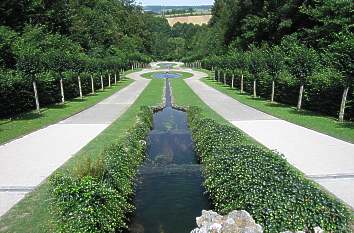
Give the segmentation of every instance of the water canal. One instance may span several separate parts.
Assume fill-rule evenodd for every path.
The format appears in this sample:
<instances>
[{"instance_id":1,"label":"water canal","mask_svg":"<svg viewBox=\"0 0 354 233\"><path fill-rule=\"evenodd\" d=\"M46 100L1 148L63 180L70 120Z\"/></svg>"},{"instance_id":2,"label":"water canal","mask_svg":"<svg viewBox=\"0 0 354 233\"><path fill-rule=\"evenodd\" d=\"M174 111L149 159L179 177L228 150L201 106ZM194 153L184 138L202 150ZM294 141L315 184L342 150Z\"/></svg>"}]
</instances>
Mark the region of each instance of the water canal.
<instances>
[{"instance_id":1,"label":"water canal","mask_svg":"<svg viewBox=\"0 0 354 233\"><path fill-rule=\"evenodd\" d=\"M194 144L188 127L187 114L184 112L173 108L171 102L170 80L166 78L165 107L161 110L155 113L153 117L154 126L148 136L147 160L140 169L138 182L135 199L136 211L132 219L130 229L130 233L182 233L189 232L196 227L195 218L200 215L203 209L209 209L209 203L207 198L204 194L202 183L201 167L198 163L194 150Z\"/></svg>"}]
</instances>

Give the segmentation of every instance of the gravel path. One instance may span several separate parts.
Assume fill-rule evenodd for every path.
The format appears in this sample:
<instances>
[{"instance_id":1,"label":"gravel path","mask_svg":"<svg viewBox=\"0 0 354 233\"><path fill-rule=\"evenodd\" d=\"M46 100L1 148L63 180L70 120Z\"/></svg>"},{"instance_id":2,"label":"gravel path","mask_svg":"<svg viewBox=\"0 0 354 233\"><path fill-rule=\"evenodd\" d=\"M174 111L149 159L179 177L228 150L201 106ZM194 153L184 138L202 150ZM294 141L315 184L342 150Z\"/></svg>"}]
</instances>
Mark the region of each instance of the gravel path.
<instances>
[{"instance_id":1,"label":"gravel path","mask_svg":"<svg viewBox=\"0 0 354 233\"><path fill-rule=\"evenodd\" d=\"M136 81L124 88L92 107L56 124L52 125L29 134L23 137L0 146L0 217L19 201L29 192L46 179L49 175L63 164L105 129L114 121L124 113L135 101L148 84L150 80L141 78L139 72L127 75Z\"/></svg>"},{"instance_id":2,"label":"gravel path","mask_svg":"<svg viewBox=\"0 0 354 233\"><path fill-rule=\"evenodd\" d=\"M300 170L307 176L321 185L353 208L354 208L354 144L349 143L326 135L271 116L255 109L247 106L228 96L211 87L199 80L200 78L208 76L205 73L188 70L195 75L185 81L200 98L215 111L233 124L265 146L271 149L282 153L289 162Z\"/></svg>"}]
</instances>

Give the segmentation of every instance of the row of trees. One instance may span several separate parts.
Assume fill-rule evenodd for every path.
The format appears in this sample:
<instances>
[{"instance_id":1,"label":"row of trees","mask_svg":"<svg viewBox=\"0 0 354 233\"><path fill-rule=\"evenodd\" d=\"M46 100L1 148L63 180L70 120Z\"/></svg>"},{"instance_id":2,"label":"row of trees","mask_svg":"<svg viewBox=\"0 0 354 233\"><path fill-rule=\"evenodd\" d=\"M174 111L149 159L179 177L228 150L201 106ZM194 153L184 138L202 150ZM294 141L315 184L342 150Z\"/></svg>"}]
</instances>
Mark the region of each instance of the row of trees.
<instances>
[{"instance_id":1,"label":"row of trees","mask_svg":"<svg viewBox=\"0 0 354 233\"><path fill-rule=\"evenodd\" d=\"M193 35L192 48L193 54L188 54L182 60L190 63L202 59L204 66L222 71L230 77L234 76L244 82L245 88L256 96L258 91L260 96L269 98L273 101L296 104L299 111L302 107L338 116L341 121L345 118L354 120L353 70L354 39L352 26L353 18L351 1L335 1L331 0L319 1L315 0L285 1L264 0L255 2L247 0L234 1L230 0L216 0L212 9L213 16L209 26ZM264 91L267 86L270 91ZM241 88L243 92L243 84Z\"/></svg>"},{"instance_id":2,"label":"row of trees","mask_svg":"<svg viewBox=\"0 0 354 233\"><path fill-rule=\"evenodd\" d=\"M345 112L345 108L348 107L348 100L349 89L354 86L352 63L350 63L350 57L354 52L352 44L354 42L348 37L343 37L331 46L325 54L319 54L313 48L308 48L293 38L289 38L279 45L270 47L266 46L259 48L252 46L247 52L242 52L235 50L230 52L224 56L219 56L209 57L203 60L204 67L216 70L216 78L220 81L230 85L236 88L236 80L240 81L239 87L242 94L248 81L253 83L248 90L253 93L253 97L257 97L257 86L261 85L259 95L268 99L272 102L276 101L290 104L294 104L294 88L298 87L297 110L301 109L305 98L305 103L307 108L333 115L338 115L340 122L344 120ZM353 117L351 112L347 112L347 118ZM336 53L331 50L342 51L341 53ZM279 94L276 88L279 84Z\"/></svg>"},{"instance_id":3,"label":"row of trees","mask_svg":"<svg viewBox=\"0 0 354 233\"><path fill-rule=\"evenodd\" d=\"M140 7L135 5L134 1L122 0L112 0L84 1L54 1L20 0L18 1L4 1L0 8L0 75L4 78L0 80L1 91L1 104L9 103L8 97L12 96L12 100L19 100L9 105L11 107L1 106L0 115L4 118L30 109L35 106L39 107L38 98L30 100L26 97L31 89L27 85L33 86L32 93L36 91L36 83L40 83L48 89L54 85L43 85L56 79L60 85L67 80L74 78L80 82L80 76L107 77L116 75L122 69L126 69L139 64L151 62L151 31L147 23L153 16L143 14ZM42 104L51 104L56 99L49 96L41 100Z\"/></svg>"}]
</instances>

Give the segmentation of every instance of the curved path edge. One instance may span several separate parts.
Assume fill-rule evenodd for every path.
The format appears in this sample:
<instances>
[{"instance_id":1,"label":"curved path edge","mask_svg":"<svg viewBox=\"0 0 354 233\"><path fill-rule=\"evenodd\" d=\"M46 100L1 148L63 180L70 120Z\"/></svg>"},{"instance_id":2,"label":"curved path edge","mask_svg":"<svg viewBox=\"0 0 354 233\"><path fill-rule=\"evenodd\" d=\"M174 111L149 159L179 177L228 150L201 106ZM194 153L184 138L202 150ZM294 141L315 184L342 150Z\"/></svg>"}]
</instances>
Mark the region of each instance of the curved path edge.
<instances>
[{"instance_id":1,"label":"curved path edge","mask_svg":"<svg viewBox=\"0 0 354 233\"><path fill-rule=\"evenodd\" d=\"M200 80L201 78L208 77L206 73L189 69L185 69L180 71L191 72L194 76L185 80L189 87L211 108L235 126L271 150L275 150L284 155L288 162L304 173L307 177L313 180L350 206L354 210L354 144L349 143L335 138L277 118L243 104L229 96L211 87Z\"/></svg>"},{"instance_id":2,"label":"curved path edge","mask_svg":"<svg viewBox=\"0 0 354 233\"><path fill-rule=\"evenodd\" d=\"M139 72L127 74L126 77L136 80L134 82L93 106L64 120L31 133L23 137L2 145L0 145L0 217L10 209L58 168L62 165L123 114L136 100L151 80L140 77Z\"/></svg>"}]
</instances>

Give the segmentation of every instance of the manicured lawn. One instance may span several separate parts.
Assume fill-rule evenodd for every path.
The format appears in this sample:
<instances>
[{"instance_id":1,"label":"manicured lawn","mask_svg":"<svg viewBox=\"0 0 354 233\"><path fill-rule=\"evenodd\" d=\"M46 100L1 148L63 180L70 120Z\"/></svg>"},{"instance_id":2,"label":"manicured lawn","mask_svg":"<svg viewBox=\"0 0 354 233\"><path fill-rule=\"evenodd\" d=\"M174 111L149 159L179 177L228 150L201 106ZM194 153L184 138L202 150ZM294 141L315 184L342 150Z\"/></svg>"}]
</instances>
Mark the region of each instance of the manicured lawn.
<instances>
[{"instance_id":1,"label":"manicured lawn","mask_svg":"<svg viewBox=\"0 0 354 233\"><path fill-rule=\"evenodd\" d=\"M63 171L64 170L71 171L75 169L78 164L88 159L97 159L101 151L107 146L119 140L133 124L141 106L155 106L160 104L163 91L164 80L153 79L134 104L126 112L109 127L87 145L71 159L64 164L59 170ZM46 181L34 191L28 195L5 215L0 220L0 232L15 232L38 233L51 232L50 216L48 202L48 183Z\"/></svg>"},{"instance_id":2,"label":"manicured lawn","mask_svg":"<svg viewBox=\"0 0 354 233\"><path fill-rule=\"evenodd\" d=\"M212 87L249 106L279 118L313 130L353 143L354 143L354 122L348 122L342 123L338 122L335 118L319 114L311 111L303 110L299 112L293 106L277 103L272 104L270 101L260 98L255 99L251 96L247 94L240 94L239 90L232 89L228 86L226 86L210 78L209 78L205 78L201 80ZM210 77L210 72L205 70L201 71L208 73Z\"/></svg>"},{"instance_id":3,"label":"manicured lawn","mask_svg":"<svg viewBox=\"0 0 354 233\"><path fill-rule=\"evenodd\" d=\"M57 104L45 107L41 109L41 114L38 114L34 111L29 112L12 119L0 119L0 145L14 139L32 132L39 129L55 123L71 116L92 106L130 84L134 81L130 79L124 79L114 85L110 88L106 87L104 91L97 91L95 95L86 95L82 101L80 98L73 99L62 104Z\"/></svg>"}]
</instances>

